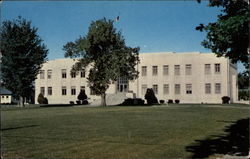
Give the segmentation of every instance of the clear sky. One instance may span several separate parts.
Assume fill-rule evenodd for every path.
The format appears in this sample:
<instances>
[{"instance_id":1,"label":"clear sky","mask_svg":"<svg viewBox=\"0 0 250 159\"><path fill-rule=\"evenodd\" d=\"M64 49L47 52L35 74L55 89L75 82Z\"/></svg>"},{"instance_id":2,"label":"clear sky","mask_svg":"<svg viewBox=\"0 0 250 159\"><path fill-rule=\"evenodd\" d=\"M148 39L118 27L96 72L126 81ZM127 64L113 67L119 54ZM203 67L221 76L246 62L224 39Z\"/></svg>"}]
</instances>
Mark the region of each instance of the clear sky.
<instances>
[{"instance_id":1,"label":"clear sky","mask_svg":"<svg viewBox=\"0 0 250 159\"><path fill-rule=\"evenodd\" d=\"M1 14L2 20L10 20L15 18L19 15L28 20L32 20L32 25L38 28L38 34L43 39L45 44L49 50L48 60L56 59L64 57L63 47L67 42L76 40L80 35L82 36L86 35L89 26L91 22L105 17L108 19L115 19L118 15L121 20L115 23L115 27L122 32L128 46L134 47L139 46L141 53L148 52L190 52L194 51L205 52L211 52L200 45L201 41L205 38L206 34L195 30L195 27L201 23L207 24L207 23L216 21L217 16L220 12L220 8L212 7L207 7L208 2L197 3L197 0L191 1L108 1L24 1L4 1L1 5Z\"/></svg>"}]
</instances>

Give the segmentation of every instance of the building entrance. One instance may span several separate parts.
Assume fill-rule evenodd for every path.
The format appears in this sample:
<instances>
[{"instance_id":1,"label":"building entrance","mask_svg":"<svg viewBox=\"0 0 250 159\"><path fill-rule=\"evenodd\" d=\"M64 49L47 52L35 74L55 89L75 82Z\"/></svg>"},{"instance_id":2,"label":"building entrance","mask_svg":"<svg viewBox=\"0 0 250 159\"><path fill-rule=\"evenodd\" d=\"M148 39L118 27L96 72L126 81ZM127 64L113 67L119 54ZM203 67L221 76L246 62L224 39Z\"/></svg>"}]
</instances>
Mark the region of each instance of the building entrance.
<instances>
[{"instance_id":1,"label":"building entrance","mask_svg":"<svg viewBox=\"0 0 250 159\"><path fill-rule=\"evenodd\" d=\"M117 85L117 92L128 92L129 87L129 83L127 78L123 77L119 77L121 78L118 78Z\"/></svg>"}]
</instances>

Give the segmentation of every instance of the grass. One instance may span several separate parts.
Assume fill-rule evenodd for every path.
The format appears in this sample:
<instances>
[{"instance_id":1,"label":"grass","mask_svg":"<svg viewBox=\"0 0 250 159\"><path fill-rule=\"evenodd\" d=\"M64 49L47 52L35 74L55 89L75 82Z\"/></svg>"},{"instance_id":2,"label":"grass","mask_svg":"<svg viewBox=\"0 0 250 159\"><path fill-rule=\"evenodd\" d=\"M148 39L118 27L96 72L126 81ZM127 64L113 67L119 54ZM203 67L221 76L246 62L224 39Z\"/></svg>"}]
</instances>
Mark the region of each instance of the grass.
<instances>
[{"instance_id":1,"label":"grass","mask_svg":"<svg viewBox=\"0 0 250 159\"><path fill-rule=\"evenodd\" d=\"M111 158L115 159L119 158L123 159L142 158L190 158L194 157L197 149L194 145L203 146L198 141L206 141L213 136L217 136L229 135L225 129L239 120L249 118L249 107L242 105L180 105L173 105L164 107L159 106L155 107L106 107L108 108L97 107L93 108L89 107L49 107L7 108L2 108L1 115L2 154L4 158L64 158ZM214 153L207 154L210 159L222 155L219 150Z\"/></svg>"}]
</instances>

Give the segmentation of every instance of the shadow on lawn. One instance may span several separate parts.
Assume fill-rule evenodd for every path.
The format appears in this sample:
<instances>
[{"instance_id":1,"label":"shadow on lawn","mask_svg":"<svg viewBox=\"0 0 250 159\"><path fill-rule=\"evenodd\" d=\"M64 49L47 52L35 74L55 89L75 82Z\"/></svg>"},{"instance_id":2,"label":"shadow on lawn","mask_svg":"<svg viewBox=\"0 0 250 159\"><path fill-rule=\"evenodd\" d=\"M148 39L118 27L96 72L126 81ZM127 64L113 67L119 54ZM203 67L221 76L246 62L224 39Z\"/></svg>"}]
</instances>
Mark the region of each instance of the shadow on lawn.
<instances>
[{"instance_id":1,"label":"shadow on lawn","mask_svg":"<svg viewBox=\"0 0 250 159\"><path fill-rule=\"evenodd\" d=\"M214 135L207 138L203 140L194 140L197 142L194 144L186 147L186 151L191 152L194 154L190 157L193 158L206 158L214 154L226 154L240 156L247 156L249 151L249 118L245 118L247 119L242 119L232 123L232 124L226 127L224 131L227 134L223 135Z\"/></svg>"},{"instance_id":2,"label":"shadow on lawn","mask_svg":"<svg viewBox=\"0 0 250 159\"><path fill-rule=\"evenodd\" d=\"M8 130L19 129L25 128L36 127L40 125L28 125L26 126L21 126L17 127L5 128L1 129L1 131L6 131Z\"/></svg>"}]
</instances>

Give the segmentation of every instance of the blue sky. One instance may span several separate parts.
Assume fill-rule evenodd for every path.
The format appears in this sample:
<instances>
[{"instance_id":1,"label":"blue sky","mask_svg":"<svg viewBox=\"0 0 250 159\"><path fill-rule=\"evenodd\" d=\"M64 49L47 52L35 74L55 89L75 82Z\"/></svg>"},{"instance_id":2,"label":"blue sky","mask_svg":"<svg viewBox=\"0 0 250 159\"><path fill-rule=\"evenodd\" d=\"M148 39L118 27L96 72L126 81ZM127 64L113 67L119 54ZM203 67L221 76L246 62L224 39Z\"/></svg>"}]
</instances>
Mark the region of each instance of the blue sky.
<instances>
[{"instance_id":1,"label":"blue sky","mask_svg":"<svg viewBox=\"0 0 250 159\"><path fill-rule=\"evenodd\" d=\"M106 17L108 19L114 19L118 16L120 17L120 21L114 24L117 29L121 30L127 45L132 47L139 46L141 53L146 52L190 52L194 51L207 52L211 52L200 45L201 41L205 38L206 34L195 30L195 27L201 23L206 23L216 21L217 16L220 12L220 8L212 7L207 7L207 2L198 3L195 1L108 1L29 1L13 1L3 1L1 8L2 20L8 20L13 19L20 15L24 18L32 21L32 25L38 28L38 34L43 39L45 44L49 50L48 60L63 58L64 54L62 48L68 41L73 41L81 35L82 36L86 35L90 22Z\"/></svg>"}]
</instances>

